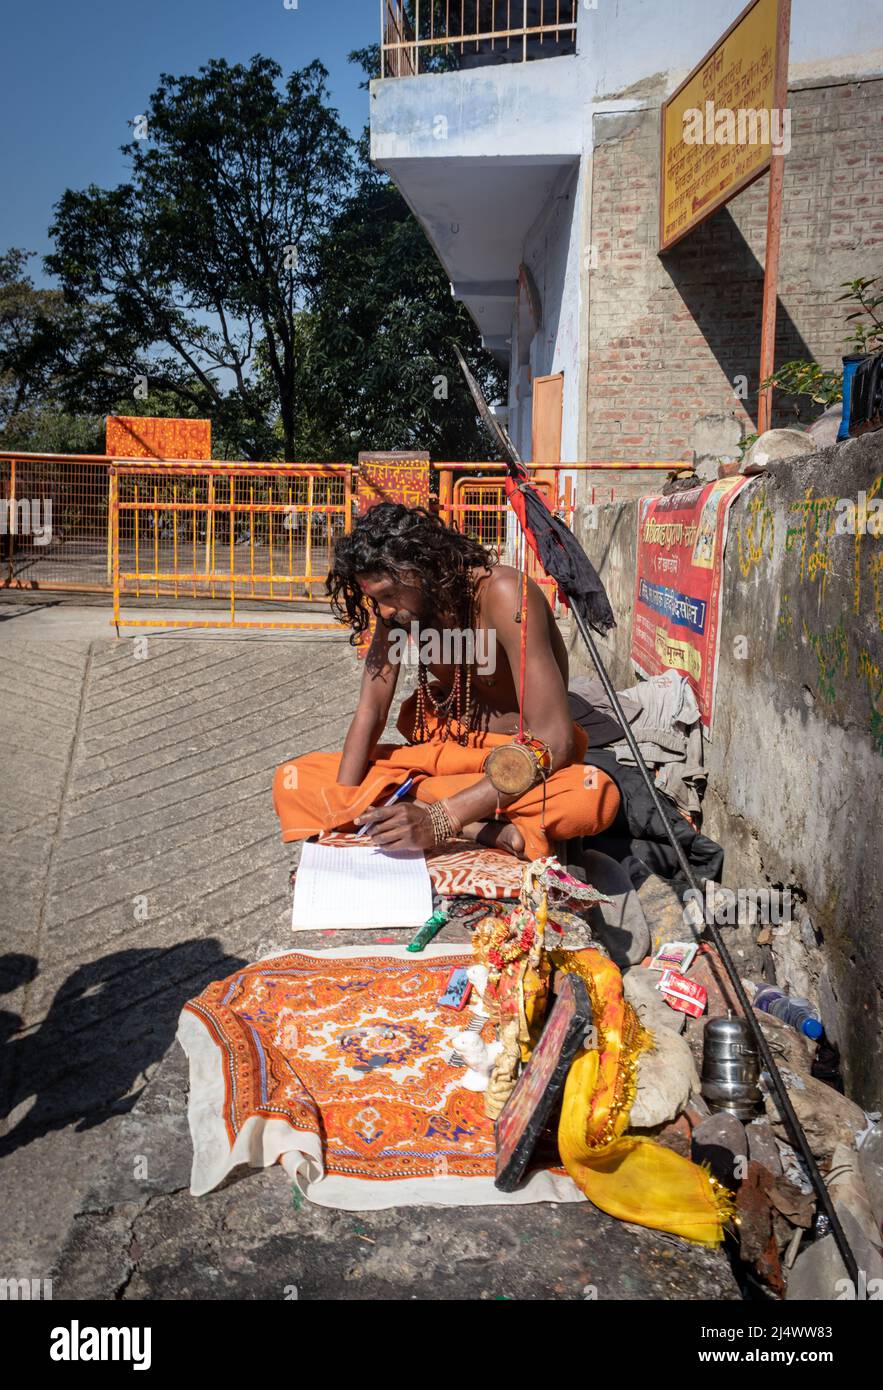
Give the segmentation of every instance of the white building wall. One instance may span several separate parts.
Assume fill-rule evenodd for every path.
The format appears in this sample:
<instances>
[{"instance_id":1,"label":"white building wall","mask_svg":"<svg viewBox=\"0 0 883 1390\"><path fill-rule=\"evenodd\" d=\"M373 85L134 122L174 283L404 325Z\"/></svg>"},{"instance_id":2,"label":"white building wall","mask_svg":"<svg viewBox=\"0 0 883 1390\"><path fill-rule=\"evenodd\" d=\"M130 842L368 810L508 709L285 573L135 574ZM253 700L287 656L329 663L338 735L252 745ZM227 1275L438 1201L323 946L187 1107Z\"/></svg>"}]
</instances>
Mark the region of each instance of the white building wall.
<instances>
[{"instance_id":1,"label":"white building wall","mask_svg":"<svg viewBox=\"0 0 883 1390\"><path fill-rule=\"evenodd\" d=\"M584 65L588 78L585 89L593 101L629 94L631 89L655 77L662 78L668 91L673 91L746 7L736 0L630 0L597 0L596 8L579 7L577 60ZM843 0L835 6L828 0L792 0L790 59L790 77L793 82L819 77L858 76L879 73L883 67L883 0Z\"/></svg>"},{"instance_id":2,"label":"white building wall","mask_svg":"<svg viewBox=\"0 0 883 1390\"><path fill-rule=\"evenodd\" d=\"M530 351L530 375L565 372L562 458L580 459L586 412L591 230L590 215L579 205L591 186L596 116L657 109L741 12L741 0L597 0L596 6L580 5L577 55L372 83L372 158L391 173L420 220L490 347L506 352L506 325L520 261L530 266L543 304L543 326ZM843 0L833 9L829 0L793 0L790 81L799 85L883 72L883 0ZM530 458L530 404L515 314L511 314L509 428L524 458Z\"/></svg>"},{"instance_id":3,"label":"white building wall","mask_svg":"<svg viewBox=\"0 0 883 1390\"><path fill-rule=\"evenodd\" d=\"M523 258L533 275L543 307L543 322L534 340L531 365L533 377L563 372L564 377L562 436L562 459L570 461L576 458L579 417L580 303L579 265L581 215L579 166L563 170L550 200L531 229L525 242Z\"/></svg>"}]
</instances>

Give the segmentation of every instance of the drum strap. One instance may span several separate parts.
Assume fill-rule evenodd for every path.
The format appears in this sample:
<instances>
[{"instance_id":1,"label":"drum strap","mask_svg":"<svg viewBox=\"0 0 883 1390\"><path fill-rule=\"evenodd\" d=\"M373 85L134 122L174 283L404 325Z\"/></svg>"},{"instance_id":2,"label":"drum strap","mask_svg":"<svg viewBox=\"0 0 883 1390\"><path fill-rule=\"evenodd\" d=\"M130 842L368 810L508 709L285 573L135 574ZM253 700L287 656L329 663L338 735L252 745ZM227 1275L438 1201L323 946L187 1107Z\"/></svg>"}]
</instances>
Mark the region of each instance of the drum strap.
<instances>
[{"instance_id":1,"label":"drum strap","mask_svg":"<svg viewBox=\"0 0 883 1390\"><path fill-rule=\"evenodd\" d=\"M526 544L522 568L521 603L519 619L521 625L519 689L519 721L518 742L524 743L524 708L526 669L528 604Z\"/></svg>"}]
</instances>

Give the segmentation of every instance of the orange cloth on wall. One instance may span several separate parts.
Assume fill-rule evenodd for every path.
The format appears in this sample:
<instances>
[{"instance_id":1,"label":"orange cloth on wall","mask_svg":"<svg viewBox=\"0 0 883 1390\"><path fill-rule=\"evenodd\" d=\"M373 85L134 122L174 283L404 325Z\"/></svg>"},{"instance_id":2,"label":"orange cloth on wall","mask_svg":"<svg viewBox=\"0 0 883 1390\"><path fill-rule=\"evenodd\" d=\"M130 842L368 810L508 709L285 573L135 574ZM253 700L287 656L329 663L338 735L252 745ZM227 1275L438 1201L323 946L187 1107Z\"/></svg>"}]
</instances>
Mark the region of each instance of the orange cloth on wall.
<instances>
[{"instance_id":1,"label":"orange cloth on wall","mask_svg":"<svg viewBox=\"0 0 883 1390\"><path fill-rule=\"evenodd\" d=\"M285 763L276 770L273 789L274 805L281 824L283 842L305 839L319 832L351 827L356 816L390 796L410 776L415 776L415 799L426 804L450 797L483 779L482 765L491 749L512 741L511 734L470 733L468 745L434 739L422 744L377 744L367 773L359 787L341 786L336 781L342 753L308 753ZM502 817L512 822L524 837L526 858L534 859L551 853L550 841L602 833L615 819L620 799L616 784L604 773L581 764L588 743L584 731L574 724L574 762L550 775L545 784L545 832L540 825L543 815L543 784L537 785L500 812ZM407 737L413 728L415 697L411 696L403 703L396 728ZM427 711L427 722L431 727L435 717Z\"/></svg>"}]
</instances>

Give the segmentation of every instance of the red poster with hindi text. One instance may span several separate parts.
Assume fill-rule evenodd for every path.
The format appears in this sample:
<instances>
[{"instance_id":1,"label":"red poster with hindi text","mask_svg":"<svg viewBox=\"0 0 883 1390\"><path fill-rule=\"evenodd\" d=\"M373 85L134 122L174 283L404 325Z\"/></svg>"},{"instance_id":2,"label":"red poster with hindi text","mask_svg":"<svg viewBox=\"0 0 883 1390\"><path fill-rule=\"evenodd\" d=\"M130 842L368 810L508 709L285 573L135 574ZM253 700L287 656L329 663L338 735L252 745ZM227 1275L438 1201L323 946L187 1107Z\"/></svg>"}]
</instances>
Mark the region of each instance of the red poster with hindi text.
<instances>
[{"instance_id":1,"label":"red poster with hindi text","mask_svg":"<svg viewBox=\"0 0 883 1390\"><path fill-rule=\"evenodd\" d=\"M631 653L636 670L648 678L671 668L686 675L695 693L704 728L711 730L720 636L721 585L730 506L749 479L740 477L719 480L668 496L645 497L639 500L638 553Z\"/></svg>"}]
</instances>

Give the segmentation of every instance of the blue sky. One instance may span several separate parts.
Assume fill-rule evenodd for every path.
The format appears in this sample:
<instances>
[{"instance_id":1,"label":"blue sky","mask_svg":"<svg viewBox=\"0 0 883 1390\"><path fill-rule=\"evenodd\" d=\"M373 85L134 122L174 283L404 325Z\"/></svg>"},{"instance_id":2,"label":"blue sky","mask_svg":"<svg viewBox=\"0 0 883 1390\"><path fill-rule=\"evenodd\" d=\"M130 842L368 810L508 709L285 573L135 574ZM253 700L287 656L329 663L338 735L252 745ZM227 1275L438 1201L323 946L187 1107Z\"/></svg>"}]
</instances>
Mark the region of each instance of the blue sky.
<instances>
[{"instance_id":1,"label":"blue sky","mask_svg":"<svg viewBox=\"0 0 883 1390\"><path fill-rule=\"evenodd\" d=\"M282 0L72 0L19 1L5 10L0 66L5 117L0 153L0 252L14 245L43 254L51 248L47 234L54 204L66 187L111 186L126 179L126 165L118 149L132 135L127 123L142 111L160 73L191 73L212 57L245 62L256 52L275 58L287 72L319 57L329 70L332 99L347 124L358 134L367 120L367 94L358 88L362 70L346 62L347 53L379 39L378 0L298 0L298 8L286 9ZM38 260L31 261L34 280L44 280Z\"/></svg>"}]
</instances>

